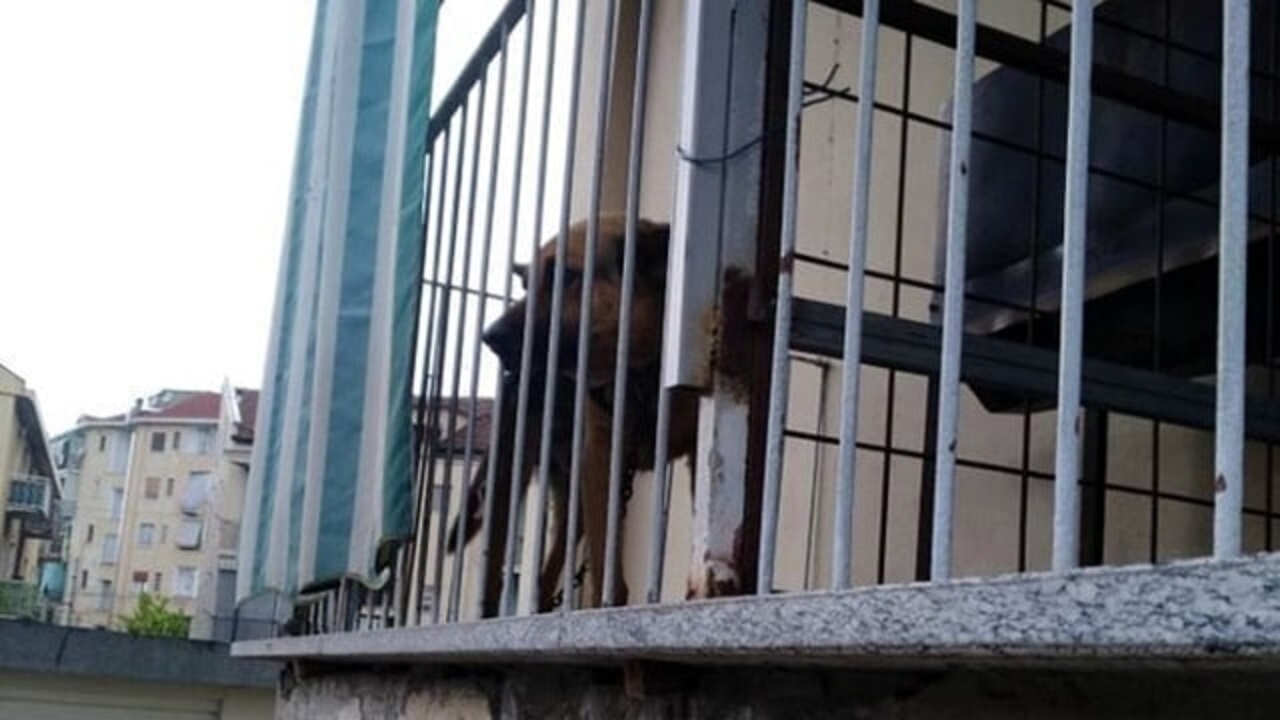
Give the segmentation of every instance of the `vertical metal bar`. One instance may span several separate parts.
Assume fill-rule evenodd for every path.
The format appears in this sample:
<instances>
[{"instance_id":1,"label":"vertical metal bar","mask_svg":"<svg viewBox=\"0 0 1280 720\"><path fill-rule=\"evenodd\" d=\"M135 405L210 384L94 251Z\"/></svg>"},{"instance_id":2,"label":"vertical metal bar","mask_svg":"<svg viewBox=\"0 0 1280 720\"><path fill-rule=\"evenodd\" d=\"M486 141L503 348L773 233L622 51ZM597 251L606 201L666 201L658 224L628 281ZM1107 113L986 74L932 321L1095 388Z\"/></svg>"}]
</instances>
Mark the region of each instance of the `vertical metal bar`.
<instances>
[{"instance_id":1,"label":"vertical metal bar","mask_svg":"<svg viewBox=\"0 0 1280 720\"><path fill-rule=\"evenodd\" d=\"M977 0L959 0L957 19L957 38L955 52L953 116L949 172L949 192L947 218L948 236L945 266L943 332L938 393L937 456L935 470L930 579L947 580L951 574L952 525L961 355L962 348L965 283L965 254L966 250L970 146Z\"/></svg>"},{"instance_id":2,"label":"vertical metal bar","mask_svg":"<svg viewBox=\"0 0 1280 720\"><path fill-rule=\"evenodd\" d=\"M1093 2L1075 2L1072 7L1065 194L1062 286L1054 495L1053 570L1059 572L1076 567L1079 559L1079 451L1083 420L1080 399L1084 286L1087 209L1093 18Z\"/></svg>"},{"instance_id":3,"label":"vertical metal bar","mask_svg":"<svg viewBox=\"0 0 1280 720\"><path fill-rule=\"evenodd\" d=\"M832 552L831 585L834 590L848 589L852 573L851 550L853 532L856 468L856 450L861 352L864 276L868 238L870 180L874 115L879 19L879 0L866 0L863 4L860 61L859 92L851 205L852 209L843 354L840 438Z\"/></svg>"},{"instance_id":4,"label":"vertical metal bar","mask_svg":"<svg viewBox=\"0 0 1280 720\"><path fill-rule=\"evenodd\" d=\"M448 173L452 122L448 122L437 141L441 158L432 272L430 279L432 290L426 331L423 337L423 362L417 411L418 432L417 445L419 449L415 471L416 506L415 527L409 560L408 599L405 623L419 625L423 585L426 570L427 556L426 534L429 530L430 500L426 469L432 458L429 432L431 368L434 355L440 350L433 347L432 339L435 332L435 321L438 311L436 304L440 258L442 254L443 220L448 183Z\"/></svg>"},{"instance_id":5,"label":"vertical metal bar","mask_svg":"<svg viewBox=\"0 0 1280 720\"><path fill-rule=\"evenodd\" d=\"M1227 559L1241 552L1241 515L1243 503L1243 441L1245 318L1247 255L1247 215L1248 189L1250 0L1224 0L1221 168L1220 192L1217 399L1215 446L1215 479L1214 558Z\"/></svg>"},{"instance_id":6,"label":"vertical metal bar","mask_svg":"<svg viewBox=\"0 0 1280 720\"><path fill-rule=\"evenodd\" d=\"M1080 541L1079 564L1085 567L1103 565L1105 551L1105 542L1107 482L1106 470L1108 462L1109 412L1101 409L1089 409L1084 412L1083 465L1083 482L1085 486L1081 504L1080 521Z\"/></svg>"},{"instance_id":7,"label":"vertical metal bar","mask_svg":"<svg viewBox=\"0 0 1280 720\"><path fill-rule=\"evenodd\" d=\"M614 404L611 429L609 483L609 507L606 537L606 557L611 561L604 566L604 597L606 606L613 599L617 570L612 562L617 553L624 446L630 349L630 334L635 278L636 225L639 219L639 202L648 78L648 68L652 19L652 0L640 0L638 34L635 59L631 121L628 154L628 168L622 284L614 384ZM585 354L580 354L579 368L585 365ZM566 573L573 573L573 565L566 565Z\"/></svg>"},{"instance_id":8,"label":"vertical metal bar","mask_svg":"<svg viewBox=\"0 0 1280 720\"><path fill-rule=\"evenodd\" d=\"M489 176L482 246L480 275L481 281L479 308L476 317L476 337L471 358L472 375L469 393L468 425L466 433L463 482L470 482L476 437L476 426L482 343L481 339L487 314L489 280L495 203L497 193L502 141L502 122L504 118L507 40L509 29L504 27L498 57L493 149L490 159ZM453 562L448 621L455 623L460 602L465 560L464 548L459 546L456 550ZM461 494L458 516L459 539L466 537L466 526L469 516L470 492L467 488ZM482 517L487 527L489 523L491 488L486 487L486 508ZM498 429L496 396L491 411L491 430ZM510 272L506 283L510 287ZM485 467L490 470L493 463ZM482 562L482 568L488 564Z\"/></svg>"},{"instance_id":9,"label":"vertical metal bar","mask_svg":"<svg viewBox=\"0 0 1280 720\"><path fill-rule=\"evenodd\" d=\"M411 583L409 567L412 551L412 545L407 543L398 547L394 552L394 570L392 591L394 595L394 606L391 610L394 614L394 623L390 622L392 615L384 616L384 623L388 626L405 626L409 605L409 595L408 588Z\"/></svg>"},{"instance_id":10,"label":"vertical metal bar","mask_svg":"<svg viewBox=\"0 0 1280 720\"><path fill-rule=\"evenodd\" d=\"M813 560L813 552L815 548L820 527L819 519L821 496L821 484L825 462L827 442L823 442L822 436L826 435L827 425L829 380L831 372L830 362L823 358L813 363L819 371L817 407L815 409L815 432L818 437L812 441L813 449L811 460L810 497L804 559L804 581L802 587L806 590L817 588L817 584L814 578L816 571ZM891 454L890 448L886 447L885 460L886 468Z\"/></svg>"},{"instance_id":11,"label":"vertical metal bar","mask_svg":"<svg viewBox=\"0 0 1280 720\"><path fill-rule=\"evenodd\" d=\"M481 171L481 143L484 132L488 75L487 68L480 73L476 91L479 95L471 155L471 174L468 191L465 244L461 274L461 292L457 341L454 347L451 396L442 484L442 506L436 536L437 560L433 582L441 599L449 598L447 602L437 602L433 607L433 622L439 622L441 605L447 605L446 618L456 618L456 604L451 601L459 589L456 583L451 586L449 596L444 596L443 587L447 517L450 506L453 483L453 460L457 449L454 439L457 435L462 381L462 363L470 294L469 290L471 265L475 247L475 219L477 193ZM471 368L473 390L469 400L468 429L464 449L462 504L466 504L468 494L466 486L474 440L473 423L476 402L473 389L478 379L478 362L481 343L478 332L473 344L473 361ZM487 274L482 274L476 317L483 321L487 286ZM460 574L462 551L454 555L454 574ZM481 256L486 272L489 248L487 236ZM460 524L466 515L459 515Z\"/></svg>"},{"instance_id":12,"label":"vertical metal bar","mask_svg":"<svg viewBox=\"0 0 1280 720\"><path fill-rule=\"evenodd\" d=\"M515 256L523 175L525 138L535 22L535 0L528 0L524 13L526 33L522 57L520 86L513 157L512 199L507 236L508 249L507 268L514 271ZM510 471L511 483L508 512L503 544L502 593L503 597L511 581L516 532L520 505L521 464L514 464ZM512 398L504 398L502 376L505 370L500 368L494 405L486 477L486 518L491 517L497 470L500 419L503 411L503 402L510 402ZM486 522L487 529L483 541L481 574L478 580L480 616L484 616L488 589L492 533L494 529ZM513 281L512 272L507 272L504 288L504 310L510 305ZM523 452L516 455L516 463L523 463ZM520 432L510 442L523 441ZM505 612L505 605L500 605L499 612Z\"/></svg>"},{"instance_id":13,"label":"vertical metal bar","mask_svg":"<svg viewBox=\"0 0 1280 720\"><path fill-rule=\"evenodd\" d=\"M536 612L536 602L539 595L548 497L552 434L558 394L556 385L560 382L559 351L561 322L550 322L540 432L537 484L540 506L534 517L534 528L529 534L535 566L531 579L521 587L521 613ZM555 241L556 259L565 258L566 253L577 123L578 93L581 70L581 44L585 5L579 2L575 36L574 67L571 78L568 126L565 135L566 139L560 225ZM527 389L531 364L536 313L536 289L541 267L531 273L522 354L521 399L525 401L518 412L517 453L524 455L523 433L519 431L528 414ZM552 74L555 43L559 22L558 1L552 0L551 23L549 30L547 73L543 109L551 102ZM540 165L534 227L539 233L542 222L545 165L548 148L549 123L544 119ZM552 296L549 317L560 318L563 305L564 262L554 263ZM532 258L537 259L538 245L535 240ZM507 602L513 602L518 599L512 594Z\"/></svg>"},{"instance_id":14,"label":"vertical metal bar","mask_svg":"<svg viewBox=\"0 0 1280 720\"><path fill-rule=\"evenodd\" d=\"M938 440L939 385L937 374L929 374L927 378L925 398L925 433L921 466L921 482L917 520L915 575L916 581L925 581L929 579L932 562L934 505L936 492L935 488Z\"/></svg>"},{"instance_id":15,"label":"vertical metal bar","mask_svg":"<svg viewBox=\"0 0 1280 720\"><path fill-rule=\"evenodd\" d=\"M904 243L905 236L908 152L911 123L908 110L912 91L912 78L914 35L907 33L904 39L904 51L902 69L903 79L897 114L900 124L896 163L897 167L893 274L892 317L899 317L901 313ZM885 448L881 471L881 497L877 549L877 583L884 583L887 575L888 535L888 523L893 475L894 459L897 452L894 446L898 371L890 368L888 386L889 402L885 433Z\"/></svg>"},{"instance_id":16,"label":"vertical metal bar","mask_svg":"<svg viewBox=\"0 0 1280 720\"><path fill-rule=\"evenodd\" d=\"M646 602L657 603L661 598L662 577L664 570L671 470L669 465L670 391L660 386L659 391L655 437L654 471L649 534L650 539ZM626 270L634 263L634 232L636 211L632 206L633 197L638 201L648 76L648 63L652 18L652 0L641 0L636 83L636 91L633 99L632 132L629 165L626 250L627 256L624 269L624 287L627 283ZM629 318L632 291L624 290L624 310ZM616 431L611 451L614 457L621 455ZM621 336L618 363L622 365L624 358ZM616 416L613 421L615 430L620 424ZM629 323L623 323L620 315L620 327L629 327ZM626 395L615 389L615 397Z\"/></svg>"},{"instance_id":17,"label":"vertical metal bar","mask_svg":"<svg viewBox=\"0 0 1280 720\"><path fill-rule=\"evenodd\" d=\"M1270 185L1266 280L1266 329L1265 356L1267 360L1267 396L1269 400L1275 401L1277 386L1277 370L1274 359L1276 351L1275 338L1276 300L1276 244L1280 239L1277 229L1280 218L1280 159L1273 154L1269 161ZM1269 84L1267 88L1269 116L1274 122L1280 112L1280 26L1280 19L1276 13L1276 6L1272 6L1270 16L1265 26L1270 28L1269 40L1271 53L1268 60ZM1274 480L1276 443L1268 441L1266 445L1264 499L1265 512L1264 533L1264 549L1269 552L1274 549L1274 539L1275 485Z\"/></svg>"},{"instance_id":18,"label":"vertical metal bar","mask_svg":"<svg viewBox=\"0 0 1280 720\"><path fill-rule=\"evenodd\" d=\"M501 609L503 615L515 612L516 591L514 581L516 536L519 521L520 495L525 471L527 425L530 402L529 394L531 379L533 336L539 296L540 273L535 267L528 275L525 319L517 404L517 425L513 452L511 510L504 568ZM550 109L553 86L556 37L559 24L558 0L552 0L549 15L547 57L545 63L541 129L540 133L538 170L535 174L534 218L531 236L531 262L535 262L538 256L545 192L545 180L550 128ZM544 406L549 408L554 405L554 393L550 392L544 399ZM555 365L547 364L547 379L554 379L556 375ZM540 484L540 491L545 500L545 484ZM529 43L534 42L531 21ZM563 239L558 239L557 251L562 248ZM537 517L542 517L545 511L545 502ZM531 1L529 16L532 21L533 7ZM521 188L517 185L514 192L520 192ZM535 563L541 558L535 555ZM567 164L566 173L571 172Z\"/></svg>"},{"instance_id":19,"label":"vertical metal bar","mask_svg":"<svg viewBox=\"0 0 1280 720\"><path fill-rule=\"evenodd\" d=\"M767 430L765 475L758 562L757 593L762 595L772 593L785 438L786 408L789 393L790 369L789 355L794 283L793 269L796 240L800 131L808 1L793 2L792 9L786 135L788 161L785 166L781 237L779 251L780 274L778 281Z\"/></svg>"},{"instance_id":20,"label":"vertical metal bar","mask_svg":"<svg viewBox=\"0 0 1280 720\"><path fill-rule=\"evenodd\" d=\"M391 626L390 616L391 612L390 600L391 594L388 592L382 592L380 595L380 612L377 623L374 627L379 628L386 628Z\"/></svg>"},{"instance_id":21,"label":"vertical metal bar","mask_svg":"<svg viewBox=\"0 0 1280 720\"><path fill-rule=\"evenodd\" d=\"M665 545L668 524L671 475L669 464L669 439L671 391L665 387L659 389L655 443L654 481L652 491L650 528L649 567L646 595L647 603L658 603L661 599L662 580L665 567Z\"/></svg>"},{"instance_id":22,"label":"vertical metal bar","mask_svg":"<svg viewBox=\"0 0 1280 720\"><path fill-rule=\"evenodd\" d=\"M428 420L426 428L426 442L430 448L436 432L444 385L443 379L445 355L449 346L449 325L452 297L454 292L453 277L463 190L463 169L466 163L466 147L470 102L469 96L461 106L457 150L458 158L455 166L448 250L444 266L446 281L443 288L435 344L438 349L435 356L432 389L423 399L428 405ZM438 459L443 458L446 469L451 461L446 452L434 458L428 453L425 469L426 475L424 517L426 532L429 536L435 501L435 485ZM437 582L432 589L432 622L438 621L438 609L441 590ZM437 574L443 561L443 546L438 543L435 548L436 563L433 574ZM439 510L438 525L444 525L447 512L447 499L441 490L444 507ZM429 559L431 547L424 536L422 556L424 568Z\"/></svg>"},{"instance_id":23,"label":"vertical metal bar","mask_svg":"<svg viewBox=\"0 0 1280 720\"><path fill-rule=\"evenodd\" d=\"M1044 136L1045 118L1045 77L1039 76L1036 80L1035 138L1034 147L1035 152L1032 206L1033 219L1030 240L1029 255L1031 259L1031 279L1028 297L1028 310L1026 328L1026 341L1029 346L1035 346L1038 315L1041 221L1041 202L1043 194L1043 175L1045 144ZM1024 394L1022 414L1019 491L1017 572L1026 572L1028 565L1028 542L1031 471L1032 401L1030 394ZM1038 42L1045 46L1048 33L1048 2L1040 2Z\"/></svg>"},{"instance_id":24,"label":"vertical metal bar","mask_svg":"<svg viewBox=\"0 0 1280 720\"><path fill-rule=\"evenodd\" d=\"M592 172L589 186L587 224L582 272L570 465L570 493L576 501L575 487L581 492L586 392L588 383L589 344L592 309L592 287L594 279L599 229L598 217L601 203L601 187L609 114L610 94L615 63L617 0L610 0L606 5L597 95L595 139ZM603 573L602 605L612 605L615 578L611 577L613 563L607 531L605 558L590 558L589 562L596 563ZM567 563L564 572L564 592L566 607L570 606L575 568ZM616 522L612 515L614 508L613 487L611 482L607 515L609 521ZM577 506L571 503L568 515L577 515ZM563 201L567 205L570 201L567 184ZM565 538L568 546L575 545L570 537ZM625 398L615 397L615 403L623 403ZM581 10L578 28L583 27ZM620 338L626 336L627 332L620 332Z\"/></svg>"},{"instance_id":25,"label":"vertical metal bar","mask_svg":"<svg viewBox=\"0 0 1280 720\"><path fill-rule=\"evenodd\" d=\"M1169 119L1161 116L1160 123L1157 177L1157 212L1155 217L1157 245L1155 274L1153 281L1153 319L1154 339L1152 353L1152 370L1161 371L1163 363L1164 292L1163 279L1165 268L1168 168L1168 141ZM1151 428L1151 445L1150 468L1151 490L1148 514L1149 523L1148 538L1148 561L1154 564L1158 561L1161 489L1161 447L1160 443L1161 421L1153 420ZM1173 0L1163 0L1163 22L1161 39L1162 67L1161 81L1167 85L1171 83L1171 56L1170 45L1173 41L1172 18Z\"/></svg>"}]
</instances>

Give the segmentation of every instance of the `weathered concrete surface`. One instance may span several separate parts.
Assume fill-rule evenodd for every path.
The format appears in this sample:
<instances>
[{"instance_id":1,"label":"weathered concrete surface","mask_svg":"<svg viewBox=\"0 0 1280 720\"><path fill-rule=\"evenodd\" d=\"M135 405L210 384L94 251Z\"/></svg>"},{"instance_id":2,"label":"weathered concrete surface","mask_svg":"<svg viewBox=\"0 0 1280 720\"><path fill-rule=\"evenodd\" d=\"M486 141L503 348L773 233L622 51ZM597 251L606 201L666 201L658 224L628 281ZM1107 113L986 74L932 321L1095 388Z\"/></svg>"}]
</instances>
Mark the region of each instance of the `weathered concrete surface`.
<instances>
[{"instance_id":1,"label":"weathered concrete surface","mask_svg":"<svg viewBox=\"0 0 1280 720\"><path fill-rule=\"evenodd\" d=\"M1216 669L1227 663L1280 667L1280 554L1221 562L1197 561L1155 566L1086 569L1062 575L1039 574L928 584L860 588L847 592L798 594L598 610L467 623L243 642L233 646L235 655L279 659L302 658L350 663L504 663L508 662L613 663L634 659L715 664L730 662L775 665L822 663L855 667L972 667L978 664L1024 667L1031 663L1094 670L1104 663L1117 667L1207 665Z\"/></svg>"},{"instance_id":2,"label":"weathered concrete surface","mask_svg":"<svg viewBox=\"0 0 1280 720\"><path fill-rule=\"evenodd\" d=\"M1270 673L1194 674L1185 672L1079 673L1004 670L906 673L842 670L777 670L650 665L637 669L516 668L460 674L407 668L349 671L306 668L288 677L276 711L279 720L352 720L442 718L465 720L492 718L634 718L638 720L684 718L818 719L855 718L862 720L935 720L982 717L994 720L1080 718L1274 718L1280 705L1280 685Z\"/></svg>"}]
</instances>

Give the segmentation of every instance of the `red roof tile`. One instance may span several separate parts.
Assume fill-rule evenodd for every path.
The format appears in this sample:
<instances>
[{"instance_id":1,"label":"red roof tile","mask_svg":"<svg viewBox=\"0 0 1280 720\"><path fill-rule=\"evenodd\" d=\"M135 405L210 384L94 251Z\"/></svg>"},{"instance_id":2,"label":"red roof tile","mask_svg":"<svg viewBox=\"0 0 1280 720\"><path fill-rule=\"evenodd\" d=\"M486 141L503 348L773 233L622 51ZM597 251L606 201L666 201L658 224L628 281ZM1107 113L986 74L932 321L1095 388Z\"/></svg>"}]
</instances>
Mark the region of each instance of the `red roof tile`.
<instances>
[{"instance_id":1,"label":"red roof tile","mask_svg":"<svg viewBox=\"0 0 1280 720\"><path fill-rule=\"evenodd\" d=\"M135 413L135 417L142 418L183 419L200 419L217 421L219 417L221 398L220 393L212 392L192 392L178 397L174 402L164 407L152 410L142 410Z\"/></svg>"}]
</instances>

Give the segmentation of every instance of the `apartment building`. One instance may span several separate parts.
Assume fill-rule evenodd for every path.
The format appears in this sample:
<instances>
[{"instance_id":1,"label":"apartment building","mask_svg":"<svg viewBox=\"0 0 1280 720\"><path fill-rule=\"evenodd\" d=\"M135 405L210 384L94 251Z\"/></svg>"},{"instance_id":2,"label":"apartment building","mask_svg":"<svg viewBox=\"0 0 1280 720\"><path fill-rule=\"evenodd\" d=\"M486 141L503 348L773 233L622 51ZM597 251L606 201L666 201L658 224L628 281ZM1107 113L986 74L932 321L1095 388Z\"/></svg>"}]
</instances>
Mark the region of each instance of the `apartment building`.
<instances>
[{"instance_id":1,"label":"apartment building","mask_svg":"<svg viewBox=\"0 0 1280 720\"><path fill-rule=\"evenodd\" d=\"M116 627L120 617L133 611L138 596L145 592L168 598L172 606L192 617L192 638L210 638L216 610L217 572L220 552L234 558L244 474L224 451L223 441L233 436L246 413L256 401L256 393L227 387L220 392L167 390L137 401L129 411L109 417L82 416L74 429L56 438L59 460L68 483L74 490L74 519L68 545L68 623L81 626Z\"/></svg>"},{"instance_id":2,"label":"apartment building","mask_svg":"<svg viewBox=\"0 0 1280 720\"><path fill-rule=\"evenodd\" d=\"M0 597L0 615L13 614L11 605L29 609L38 604L39 589L46 562L57 563L59 547L57 541L60 535L59 501L61 490L55 476L50 449L35 397L23 378L0 364L0 497L4 500L3 522L0 527L0 583L4 583ZM58 574L55 568L50 574L51 578Z\"/></svg>"}]
</instances>

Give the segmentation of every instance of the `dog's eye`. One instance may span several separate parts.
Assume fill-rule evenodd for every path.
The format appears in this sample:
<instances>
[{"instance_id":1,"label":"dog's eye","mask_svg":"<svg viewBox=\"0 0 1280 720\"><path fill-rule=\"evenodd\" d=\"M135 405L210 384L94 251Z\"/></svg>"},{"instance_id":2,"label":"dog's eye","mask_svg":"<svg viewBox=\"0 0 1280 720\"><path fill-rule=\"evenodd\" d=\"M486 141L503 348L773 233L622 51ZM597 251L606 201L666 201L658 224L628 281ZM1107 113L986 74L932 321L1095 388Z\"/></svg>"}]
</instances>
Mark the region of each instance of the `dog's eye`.
<instances>
[{"instance_id":1,"label":"dog's eye","mask_svg":"<svg viewBox=\"0 0 1280 720\"><path fill-rule=\"evenodd\" d=\"M566 267L563 271L563 284L567 286L581 280L582 274L580 270ZM554 263L546 266L543 279L544 287L551 288L555 278L554 274L555 268Z\"/></svg>"}]
</instances>

